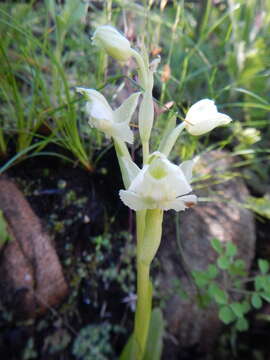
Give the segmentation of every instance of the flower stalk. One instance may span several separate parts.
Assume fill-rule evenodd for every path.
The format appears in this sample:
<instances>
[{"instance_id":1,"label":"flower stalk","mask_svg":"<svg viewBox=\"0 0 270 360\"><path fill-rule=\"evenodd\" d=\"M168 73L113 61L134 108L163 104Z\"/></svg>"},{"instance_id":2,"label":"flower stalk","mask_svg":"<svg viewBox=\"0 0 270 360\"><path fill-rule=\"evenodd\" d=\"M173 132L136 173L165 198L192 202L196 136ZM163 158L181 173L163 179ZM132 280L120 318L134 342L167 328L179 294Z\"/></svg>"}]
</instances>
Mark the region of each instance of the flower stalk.
<instances>
[{"instance_id":1,"label":"flower stalk","mask_svg":"<svg viewBox=\"0 0 270 360\"><path fill-rule=\"evenodd\" d=\"M131 54L135 59L137 63L138 67L139 81L143 89L146 89L148 83L147 78L148 78L147 73L147 66L144 61L143 58L140 53L133 49L131 49Z\"/></svg>"},{"instance_id":2,"label":"flower stalk","mask_svg":"<svg viewBox=\"0 0 270 360\"><path fill-rule=\"evenodd\" d=\"M137 212L137 300L137 305L136 309L134 334L137 351L137 359L142 359L145 350L150 322L152 303L152 284L150 280L150 269L151 263L154 258L159 246L161 239L162 230L163 210L157 209L149 210Z\"/></svg>"},{"instance_id":3,"label":"flower stalk","mask_svg":"<svg viewBox=\"0 0 270 360\"><path fill-rule=\"evenodd\" d=\"M137 276L137 303L136 307L134 331L121 356L120 360L143 360L149 337L149 332L152 308L152 284L150 278L150 267L160 245L162 234L163 212L169 210L182 211L191 207L197 203L197 196L192 194L191 181L194 162L191 160L185 161L178 166L174 164L167 158L181 133L184 129L194 136L202 135L220 125L225 125L231 121L228 115L219 113L212 100L204 99L194 104L188 111L184 122L172 128L165 133L157 151L151 153L149 144L154 120L154 106L152 93L155 71L160 59L155 59L150 65L147 56L143 56L137 51L131 48L129 41L115 29L106 25L98 28L95 32L93 39L95 43L101 47L110 55L120 62L127 61L132 55L138 64L139 82L143 89L143 93L138 116L139 133L142 146L143 160L143 165L141 169L133 162L126 143L132 144L134 139L133 133L129 126L133 114L137 105L140 93L132 94L118 109L113 110L103 95L94 89L78 88L76 89L87 98L86 111L89 118L89 125L102 131L105 135L113 140L122 176L125 189L120 190L119 195L124 204L136 212L137 249L136 254Z\"/></svg>"}]
</instances>

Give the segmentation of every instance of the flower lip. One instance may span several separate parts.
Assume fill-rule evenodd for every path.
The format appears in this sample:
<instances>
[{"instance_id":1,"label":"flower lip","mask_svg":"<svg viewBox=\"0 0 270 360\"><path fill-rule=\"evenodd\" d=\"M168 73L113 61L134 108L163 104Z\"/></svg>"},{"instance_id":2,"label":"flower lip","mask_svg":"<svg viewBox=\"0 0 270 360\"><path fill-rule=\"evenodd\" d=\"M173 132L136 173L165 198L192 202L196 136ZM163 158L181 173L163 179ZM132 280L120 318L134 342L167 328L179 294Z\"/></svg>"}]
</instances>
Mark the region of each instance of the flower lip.
<instances>
[{"instance_id":1,"label":"flower lip","mask_svg":"<svg viewBox=\"0 0 270 360\"><path fill-rule=\"evenodd\" d=\"M149 172L154 179L160 180L168 175L168 173L167 169L162 166L163 165L162 160L158 158L149 165Z\"/></svg>"}]
</instances>

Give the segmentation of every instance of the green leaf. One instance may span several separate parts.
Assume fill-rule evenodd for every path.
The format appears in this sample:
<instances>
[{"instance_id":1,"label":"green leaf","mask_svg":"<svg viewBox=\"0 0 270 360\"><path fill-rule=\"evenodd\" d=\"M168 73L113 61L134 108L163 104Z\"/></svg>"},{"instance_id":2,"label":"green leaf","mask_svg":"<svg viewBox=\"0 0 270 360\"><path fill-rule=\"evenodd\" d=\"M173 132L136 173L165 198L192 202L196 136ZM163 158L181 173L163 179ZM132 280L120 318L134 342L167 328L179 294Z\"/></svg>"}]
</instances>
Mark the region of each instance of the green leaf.
<instances>
[{"instance_id":1,"label":"green leaf","mask_svg":"<svg viewBox=\"0 0 270 360\"><path fill-rule=\"evenodd\" d=\"M214 250L219 254L222 254L223 252L223 248L221 243L218 239L214 238L211 241L211 245Z\"/></svg>"},{"instance_id":2,"label":"green leaf","mask_svg":"<svg viewBox=\"0 0 270 360\"><path fill-rule=\"evenodd\" d=\"M239 318L236 323L236 326L237 330L241 331L245 331L249 328L249 324L247 320L246 319L246 318L241 317L243 318Z\"/></svg>"},{"instance_id":3,"label":"green leaf","mask_svg":"<svg viewBox=\"0 0 270 360\"><path fill-rule=\"evenodd\" d=\"M230 257L234 257L237 253L237 249L236 245L235 245L231 242L227 242L226 245L226 253L225 251L226 256Z\"/></svg>"},{"instance_id":4,"label":"green leaf","mask_svg":"<svg viewBox=\"0 0 270 360\"><path fill-rule=\"evenodd\" d=\"M256 276L255 281L255 290L258 291L263 289L264 288L263 284L264 278L263 276Z\"/></svg>"},{"instance_id":5,"label":"green leaf","mask_svg":"<svg viewBox=\"0 0 270 360\"><path fill-rule=\"evenodd\" d=\"M268 293L269 292L270 294L270 280L268 276L260 276L260 283L262 287L263 290ZM258 277L257 275L256 279Z\"/></svg>"},{"instance_id":6,"label":"green leaf","mask_svg":"<svg viewBox=\"0 0 270 360\"><path fill-rule=\"evenodd\" d=\"M192 274L195 282L198 287L201 288L205 287L209 282L209 280L205 273L203 272L197 271L193 271Z\"/></svg>"},{"instance_id":7,"label":"green leaf","mask_svg":"<svg viewBox=\"0 0 270 360\"><path fill-rule=\"evenodd\" d=\"M212 302L212 298L210 297L208 293L203 293L205 294L198 294L197 296L198 306L202 308L208 307L211 303Z\"/></svg>"},{"instance_id":8,"label":"green leaf","mask_svg":"<svg viewBox=\"0 0 270 360\"><path fill-rule=\"evenodd\" d=\"M239 318L242 318L243 317L244 311L245 310L242 304L238 302L233 302L235 303L230 304L230 306L235 315Z\"/></svg>"},{"instance_id":9,"label":"green leaf","mask_svg":"<svg viewBox=\"0 0 270 360\"><path fill-rule=\"evenodd\" d=\"M129 337L128 341L125 346L120 356L119 360L136 360L136 353L134 343L134 336L133 334Z\"/></svg>"},{"instance_id":10,"label":"green leaf","mask_svg":"<svg viewBox=\"0 0 270 360\"><path fill-rule=\"evenodd\" d=\"M217 267L213 264L209 264L208 267L207 271L207 275L209 278L210 279L215 279L218 275L219 272Z\"/></svg>"},{"instance_id":11,"label":"green leaf","mask_svg":"<svg viewBox=\"0 0 270 360\"><path fill-rule=\"evenodd\" d=\"M262 300L260 296L258 294L254 293L251 298L251 302L254 308L259 309L262 307Z\"/></svg>"},{"instance_id":12,"label":"green leaf","mask_svg":"<svg viewBox=\"0 0 270 360\"><path fill-rule=\"evenodd\" d=\"M164 322L162 313L160 309L156 308L157 309L154 309L152 313L148 336L147 343L143 360L157 360L161 359L163 342L164 328Z\"/></svg>"},{"instance_id":13,"label":"green leaf","mask_svg":"<svg viewBox=\"0 0 270 360\"><path fill-rule=\"evenodd\" d=\"M269 265L268 261L263 259L259 259L258 261L258 265L260 270L262 274L266 274L269 270Z\"/></svg>"},{"instance_id":14,"label":"green leaf","mask_svg":"<svg viewBox=\"0 0 270 360\"><path fill-rule=\"evenodd\" d=\"M243 314L244 314L248 313L251 309L251 305L250 305L249 301L245 300L240 304L242 304Z\"/></svg>"},{"instance_id":15,"label":"green leaf","mask_svg":"<svg viewBox=\"0 0 270 360\"><path fill-rule=\"evenodd\" d=\"M235 319L235 315L234 313L229 306L223 306L219 311L219 319L226 324L228 324L234 321Z\"/></svg>"},{"instance_id":16,"label":"green leaf","mask_svg":"<svg viewBox=\"0 0 270 360\"><path fill-rule=\"evenodd\" d=\"M236 275L245 276L246 274L245 266L245 262L241 259L237 259L232 263L231 263L228 269L228 272L232 275Z\"/></svg>"},{"instance_id":17,"label":"green leaf","mask_svg":"<svg viewBox=\"0 0 270 360\"><path fill-rule=\"evenodd\" d=\"M230 259L229 261L228 257L224 256L220 256L217 260L217 263L220 269L225 270L229 268L230 266Z\"/></svg>"},{"instance_id":18,"label":"green leaf","mask_svg":"<svg viewBox=\"0 0 270 360\"><path fill-rule=\"evenodd\" d=\"M261 297L265 300L270 303L270 294L266 293L261 293Z\"/></svg>"},{"instance_id":19,"label":"green leaf","mask_svg":"<svg viewBox=\"0 0 270 360\"><path fill-rule=\"evenodd\" d=\"M210 295L212 295L217 303L221 305L227 304L228 302L228 294L217 285L218 284L213 283L211 284L210 285L208 291Z\"/></svg>"},{"instance_id":20,"label":"green leaf","mask_svg":"<svg viewBox=\"0 0 270 360\"><path fill-rule=\"evenodd\" d=\"M235 265L240 269L245 269L245 265L246 267L244 260L240 259L238 259L235 261Z\"/></svg>"}]
</instances>

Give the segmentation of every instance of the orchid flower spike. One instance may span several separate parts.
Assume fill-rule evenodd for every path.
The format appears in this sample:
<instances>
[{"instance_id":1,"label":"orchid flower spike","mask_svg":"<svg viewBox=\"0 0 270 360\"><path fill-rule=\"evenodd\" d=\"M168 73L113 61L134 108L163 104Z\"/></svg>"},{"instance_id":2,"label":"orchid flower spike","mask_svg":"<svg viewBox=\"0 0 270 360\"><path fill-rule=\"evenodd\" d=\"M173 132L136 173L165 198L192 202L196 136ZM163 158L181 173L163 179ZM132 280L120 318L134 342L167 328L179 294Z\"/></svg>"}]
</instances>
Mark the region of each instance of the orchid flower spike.
<instances>
[{"instance_id":1,"label":"orchid flower spike","mask_svg":"<svg viewBox=\"0 0 270 360\"><path fill-rule=\"evenodd\" d=\"M195 136L202 135L212 130L216 127L221 125L225 125L231 122L233 120L229 116L218 112L217 108L213 100L204 99L197 102L191 106L186 115L185 121L185 125L186 129L190 134Z\"/></svg>"},{"instance_id":2,"label":"orchid flower spike","mask_svg":"<svg viewBox=\"0 0 270 360\"><path fill-rule=\"evenodd\" d=\"M127 190L120 190L120 198L128 207L136 211L147 209L156 209L158 208L164 210L174 209L176 211L184 210L194 205L197 201L197 197L189 192L193 192L190 183L192 173L193 161L185 161L179 166L175 165L167 159L165 155L159 152L154 152L149 158L149 162L141 170L139 169L135 177Z\"/></svg>"},{"instance_id":3,"label":"orchid flower spike","mask_svg":"<svg viewBox=\"0 0 270 360\"><path fill-rule=\"evenodd\" d=\"M94 44L104 49L107 53L109 55L115 59L122 62L126 61L130 58L132 54L132 50L129 41L119 32L113 27L109 25L104 25L98 27L94 33L92 39Z\"/></svg>"},{"instance_id":4,"label":"orchid flower spike","mask_svg":"<svg viewBox=\"0 0 270 360\"><path fill-rule=\"evenodd\" d=\"M104 132L106 136L111 137L132 144L133 142L133 133L129 127L129 123L136 107L140 93L138 92L133 94L127 99L124 102L120 107L115 110L112 109L103 95L99 92L93 89L88 89L79 87L75 89L80 93L86 96L87 100L86 107L86 112L89 117L89 125L98 129Z\"/></svg>"}]
</instances>

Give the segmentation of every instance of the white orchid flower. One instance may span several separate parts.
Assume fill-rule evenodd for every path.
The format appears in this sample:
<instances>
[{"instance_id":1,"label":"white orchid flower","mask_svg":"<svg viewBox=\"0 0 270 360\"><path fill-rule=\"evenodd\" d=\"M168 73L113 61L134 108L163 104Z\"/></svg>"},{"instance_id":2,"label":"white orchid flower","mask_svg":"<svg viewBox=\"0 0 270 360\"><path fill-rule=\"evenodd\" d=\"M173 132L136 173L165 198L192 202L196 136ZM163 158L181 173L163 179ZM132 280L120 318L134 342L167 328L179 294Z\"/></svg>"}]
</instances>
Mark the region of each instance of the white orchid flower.
<instances>
[{"instance_id":1,"label":"white orchid flower","mask_svg":"<svg viewBox=\"0 0 270 360\"><path fill-rule=\"evenodd\" d=\"M204 99L197 102L191 106L186 115L185 122L185 127L189 133L196 136L204 134L212 130L216 127L222 125L226 125L233 120L227 115L218 112L217 108L213 100Z\"/></svg>"},{"instance_id":2,"label":"white orchid flower","mask_svg":"<svg viewBox=\"0 0 270 360\"><path fill-rule=\"evenodd\" d=\"M129 127L129 123L136 107L140 93L138 92L133 94L127 99L124 102L120 107L115 110L112 109L103 95L99 92L93 89L88 89L79 87L75 89L80 93L86 96L87 100L86 107L86 111L89 117L89 125L98 129L104 132L108 137L112 137L119 140L132 144L133 142L133 133Z\"/></svg>"},{"instance_id":3,"label":"white orchid flower","mask_svg":"<svg viewBox=\"0 0 270 360\"><path fill-rule=\"evenodd\" d=\"M173 209L176 211L180 211L192 206L197 202L197 197L191 193L192 189L189 183L191 179L192 173L193 161L185 161L179 166L172 163L167 159L165 155L159 152L155 152L150 156L148 164L144 166L141 170L138 168L137 173L127 190L120 190L120 198L128 207L136 211L147 209L161 209L166 210Z\"/></svg>"},{"instance_id":4,"label":"white orchid flower","mask_svg":"<svg viewBox=\"0 0 270 360\"><path fill-rule=\"evenodd\" d=\"M129 41L119 32L113 27L109 25L98 26L92 38L94 44L104 49L107 53L109 55L121 62L126 61L130 58L132 54L132 50Z\"/></svg>"}]
</instances>

